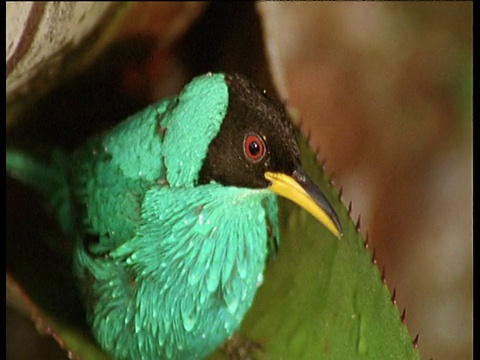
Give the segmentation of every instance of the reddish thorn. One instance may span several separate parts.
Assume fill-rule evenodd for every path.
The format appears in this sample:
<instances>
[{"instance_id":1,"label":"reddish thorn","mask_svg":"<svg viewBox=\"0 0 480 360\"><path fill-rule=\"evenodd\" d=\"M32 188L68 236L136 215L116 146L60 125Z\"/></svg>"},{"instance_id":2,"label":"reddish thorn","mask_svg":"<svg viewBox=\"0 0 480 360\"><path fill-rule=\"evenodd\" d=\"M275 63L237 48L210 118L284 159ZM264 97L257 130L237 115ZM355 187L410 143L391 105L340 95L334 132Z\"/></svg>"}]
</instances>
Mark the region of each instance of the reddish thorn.
<instances>
[{"instance_id":1,"label":"reddish thorn","mask_svg":"<svg viewBox=\"0 0 480 360\"><path fill-rule=\"evenodd\" d=\"M356 227L357 233L360 229L361 225L361 217L360 214L357 220Z\"/></svg>"},{"instance_id":2,"label":"reddish thorn","mask_svg":"<svg viewBox=\"0 0 480 360\"><path fill-rule=\"evenodd\" d=\"M305 136L308 140L308 144L310 149L314 150L315 153L315 151L314 144L311 137L310 136L310 132L308 128L306 131L304 129Z\"/></svg>"},{"instance_id":3,"label":"reddish thorn","mask_svg":"<svg viewBox=\"0 0 480 360\"><path fill-rule=\"evenodd\" d=\"M340 187L339 194L338 192L338 197L341 201L341 199L343 192L343 187Z\"/></svg>"},{"instance_id":4,"label":"reddish thorn","mask_svg":"<svg viewBox=\"0 0 480 360\"><path fill-rule=\"evenodd\" d=\"M347 209L348 212L349 217L350 216L352 209L352 203L353 202L349 201L348 210Z\"/></svg>"},{"instance_id":5,"label":"reddish thorn","mask_svg":"<svg viewBox=\"0 0 480 360\"><path fill-rule=\"evenodd\" d=\"M382 268L381 279L384 284L386 284L385 271L385 267L383 266Z\"/></svg>"},{"instance_id":6,"label":"reddish thorn","mask_svg":"<svg viewBox=\"0 0 480 360\"><path fill-rule=\"evenodd\" d=\"M413 346L415 349L418 348L419 334L417 334L413 341Z\"/></svg>"},{"instance_id":7,"label":"reddish thorn","mask_svg":"<svg viewBox=\"0 0 480 360\"><path fill-rule=\"evenodd\" d=\"M334 185L334 181L333 177L334 179L334 175L332 172L330 175L329 182L330 186L333 186Z\"/></svg>"},{"instance_id":8,"label":"reddish thorn","mask_svg":"<svg viewBox=\"0 0 480 360\"><path fill-rule=\"evenodd\" d=\"M368 231L365 236L365 238L364 245L367 250L369 247L369 236Z\"/></svg>"},{"instance_id":9,"label":"reddish thorn","mask_svg":"<svg viewBox=\"0 0 480 360\"><path fill-rule=\"evenodd\" d=\"M372 257L372 262L375 266L377 264L376 255L376 250L374 247Z\"/></svg>"},{"instance_id":10,"label":"reddish thorn","mask_svg":"<svg viewBox=\"0 0 480 360\"><path fill-rule=\"evenodd\" d=\"M392 302L395 306L397 302L396 299L396 290L394 287L393 293L391 299Z\"/></svg>"},{"instance_id":11,"label":"reddish thorn","mask_svg":"<svg viewBox=\"0 0 480 360\"><path fill-rule=\"evenodd\" d=\"M404 309L401 316L401 320L402 324L404 324L405 326L406 322L406 308L404 308Z\"/></svg>"}]
</instances>

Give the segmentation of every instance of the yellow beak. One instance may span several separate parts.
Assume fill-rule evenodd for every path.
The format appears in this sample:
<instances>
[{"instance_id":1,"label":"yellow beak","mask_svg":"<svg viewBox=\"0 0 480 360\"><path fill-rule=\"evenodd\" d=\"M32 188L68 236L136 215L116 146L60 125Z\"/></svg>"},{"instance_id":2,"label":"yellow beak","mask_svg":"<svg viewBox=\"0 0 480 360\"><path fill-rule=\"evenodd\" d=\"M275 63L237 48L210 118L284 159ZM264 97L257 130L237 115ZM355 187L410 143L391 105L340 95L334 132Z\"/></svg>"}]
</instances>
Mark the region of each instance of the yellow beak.
<instances>
[{"instance_id":1,"label":"yellow beak","mask_svg":"<svg viewBox=\"0 0 480 360\"><path fill-rule=\"evenodd\" d=\"M324 195L302 170L294 170L292 177L282 173L267 172L263 175L271 184L268 188L277 194L289 199L303 208L318 220L332 233L339 238L343 235L342 228L337 215L333 208Z\"/></svg>"}]
</instances>

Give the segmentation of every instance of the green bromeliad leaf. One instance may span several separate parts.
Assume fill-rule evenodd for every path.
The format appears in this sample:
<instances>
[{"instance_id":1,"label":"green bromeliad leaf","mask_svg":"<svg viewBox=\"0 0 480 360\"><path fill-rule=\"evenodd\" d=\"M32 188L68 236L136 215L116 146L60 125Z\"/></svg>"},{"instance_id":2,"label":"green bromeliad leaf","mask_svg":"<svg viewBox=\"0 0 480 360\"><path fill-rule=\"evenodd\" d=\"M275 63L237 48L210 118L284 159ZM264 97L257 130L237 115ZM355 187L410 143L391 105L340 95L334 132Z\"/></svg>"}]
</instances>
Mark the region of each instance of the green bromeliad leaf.
<instances>
[{"instance_id":1,"label":"green bromeliad leaf","mask_svg":"<svg viewBox=\"0 0 480 360\"><path fill-rule=\"evenodd\" d=\"M299 207L287 201L281 201L280 221L282 229L282 237L278 255L268 265L263 284L260 288L253 306L243 323L242 335L264 344L265 352L256 354L258 359L356 359L360 358L379 359L419 359L419 353L413 346L408 330L401 321L397 307L392 303L390 294L377 268L372 262L372 256L363 241L335 189L328 184L328 179L316 161L305 141L301 141L304 167L321 188L337 211L345 233L341 239L337 239L312 217ZM64 346L79 358L106 359L91 337L39 309L35 317L43 322ZM223 355L217 351L211 358L222 359Z\"/></svg>"},{"instance_id":2,"label":"green bromeliad leaf","mask_svg":"<svg viewBox=\"0 0 480 360\"><path fill-rule=\"evenodd\" d=\"M242 335L264 344L265 352L257 354L258 359L356 359L360 358L379 359L416 359L420 358L406 327L402 324L397 307L392 303L390 294L377 268L372 262L372 256L363 241L335 189L328 184L328 180L305 141L301 141L304 168L318 184L336 210L345 232L341 239L336 238L310 215L293 203L281 200L280 219L282 237L278 255L268 264L263 284L260 288L253 306L243 323ZM69 351L79 358L107 359L89 335L66 323L54 314L50 315L38 307L34 317L41 321ZM217 351L211 358L223 359L223 355Z\"/></svg>"},{"instance_id":3,"label":"green bromeliad leaf","mask_svg":"<svg viewBox=\"0 0 480 360\"><path fill-rule=\"evenodd\" d=\"M378 359L420 359L419 352L414 348L410 334L402 321L397 307L393 304L387 286L383 283L377 266L373 264L371 255L334 188L328 184L328 180L305 141L301 141L304 168L325 193L336 210L345 232L341 239L336 238L311 216L299 207L287 201L281 201L281 214L282 237L277 258L268 265L263 284L260 288L253 306L243 324L242 335L265 344L265 353L257 356L261 359L357 359L361 358Z\"/></svg>"}]
</instances>

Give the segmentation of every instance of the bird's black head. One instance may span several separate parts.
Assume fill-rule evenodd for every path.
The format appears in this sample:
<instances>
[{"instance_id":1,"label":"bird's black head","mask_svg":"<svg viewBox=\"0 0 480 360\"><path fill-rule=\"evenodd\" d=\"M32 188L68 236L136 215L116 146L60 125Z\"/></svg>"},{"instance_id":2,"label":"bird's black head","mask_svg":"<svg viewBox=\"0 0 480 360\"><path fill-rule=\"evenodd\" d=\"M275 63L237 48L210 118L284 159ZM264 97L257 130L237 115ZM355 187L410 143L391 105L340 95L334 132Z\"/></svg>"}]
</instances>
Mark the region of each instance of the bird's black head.
<instances>
[{"instance_id":1,"label":"bird's black head","mask_svg":"<svg viewBox=\"0 0 480 360\"><path fill-rule=\"evenodd\" d=\"M284 107L267 93L260 90L243 76L235 75L225 75L229 93L229 101L226 115L222 123L219 133L210 144L207 156L199 175L199 184L205 184L213 180L223 185L253 188L266 188L271 184L265 177L265 172L279 172L291 175L300 164L299 155L299 149L295 139L292 127Z\"/></svg>"},{"instance_id":2,"label":"bird's black head","mask_svg":"<svg viewBox=\"0 0 480 360\"><path fill-rule=\"evenodd\" d=\"M241 75L225 75L229 98L227 112L217 135L210 144L206 158L199 174L199 185L206 184L214 181L223 185L252 188L266 188L297 203L308 211L324 224L335 235L340 236L342 232L341 225L333 208L318 187L310 180L301 167L299 148L294 136L293 129L284 107L264 91L261 91Z\"/></svg>"}]
</instances>

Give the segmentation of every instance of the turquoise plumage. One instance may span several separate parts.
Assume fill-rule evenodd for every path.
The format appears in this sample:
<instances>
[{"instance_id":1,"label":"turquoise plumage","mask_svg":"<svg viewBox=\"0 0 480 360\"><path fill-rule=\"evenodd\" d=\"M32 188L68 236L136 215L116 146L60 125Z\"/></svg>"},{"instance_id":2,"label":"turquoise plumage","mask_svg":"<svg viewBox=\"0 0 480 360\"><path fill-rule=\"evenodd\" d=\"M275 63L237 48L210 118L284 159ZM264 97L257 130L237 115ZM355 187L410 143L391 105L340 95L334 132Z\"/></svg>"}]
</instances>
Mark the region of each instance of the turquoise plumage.
<instances>
[{"instance_id":1,"label":"turquoise plumage","mask_svg":"<svg viewBox=\"0 0 480 360\"><path fill-rule=\"evenodd\" d=\"M275 250L279 240L276 193L286 196L307 209L337 235L342 233L336 214L321 193L301 170L298 149L285 111L281 105L239 75L207 74L193 79L178 96L165 99L130 117L110 131L91 139L73 154L55 152L50 165L44 165L16 150L7 150L7 171L13 176L38 189L57 212L58 221L63 231L75 241L73 270L83 297L88 322L97 341L106 352L116 359L193 359L205 357L217 348L238 329L261 283L268 253Z\"/></svg>"}]
</instances>

